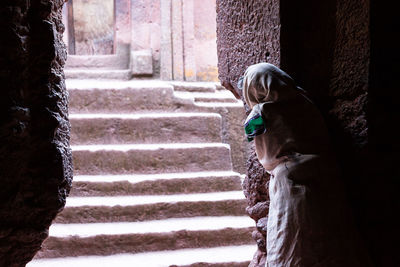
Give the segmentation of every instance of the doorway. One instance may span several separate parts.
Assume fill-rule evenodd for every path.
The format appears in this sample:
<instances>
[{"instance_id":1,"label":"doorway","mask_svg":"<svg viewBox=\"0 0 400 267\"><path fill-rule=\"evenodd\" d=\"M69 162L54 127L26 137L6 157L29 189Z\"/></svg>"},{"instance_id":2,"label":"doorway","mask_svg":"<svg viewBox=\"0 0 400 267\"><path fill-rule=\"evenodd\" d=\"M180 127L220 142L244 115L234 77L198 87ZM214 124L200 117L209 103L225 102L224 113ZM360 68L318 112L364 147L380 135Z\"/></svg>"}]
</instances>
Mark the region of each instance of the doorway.
<instances>
[{"instance_id":1,"label":"doorway","mask_svg":"<svg viewBox=\"0 0 400 267\"><path fill-rule=\"evenodd\" d=\"M69 54L74 55L109 55L115 53L115 0L69 0L67 4L68 14L68 46Z\"/></svg>"}]
</instances>

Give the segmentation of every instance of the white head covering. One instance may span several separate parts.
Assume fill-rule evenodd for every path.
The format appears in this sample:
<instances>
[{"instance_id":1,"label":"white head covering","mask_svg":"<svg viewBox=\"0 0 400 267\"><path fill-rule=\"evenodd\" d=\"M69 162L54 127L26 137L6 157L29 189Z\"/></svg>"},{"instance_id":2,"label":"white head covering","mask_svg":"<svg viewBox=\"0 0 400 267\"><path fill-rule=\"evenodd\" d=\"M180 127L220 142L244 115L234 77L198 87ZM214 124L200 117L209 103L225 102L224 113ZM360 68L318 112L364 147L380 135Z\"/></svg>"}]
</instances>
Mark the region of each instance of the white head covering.
<instances>
[{"instance_id":1,"label":"white head covering","mask_svg":"<svg viewBox=\"0 0 400 267\"><path fill-rule=\"evenodd\" d=\"M273 65L268 63L259 63L248 67L244 75L243 84L243 92L246 103L252 108L259 103L268 102L275 102L285 100L304 92L300 88L296 87L294 80L286 73Z\"/></svg>"}]
</instances>

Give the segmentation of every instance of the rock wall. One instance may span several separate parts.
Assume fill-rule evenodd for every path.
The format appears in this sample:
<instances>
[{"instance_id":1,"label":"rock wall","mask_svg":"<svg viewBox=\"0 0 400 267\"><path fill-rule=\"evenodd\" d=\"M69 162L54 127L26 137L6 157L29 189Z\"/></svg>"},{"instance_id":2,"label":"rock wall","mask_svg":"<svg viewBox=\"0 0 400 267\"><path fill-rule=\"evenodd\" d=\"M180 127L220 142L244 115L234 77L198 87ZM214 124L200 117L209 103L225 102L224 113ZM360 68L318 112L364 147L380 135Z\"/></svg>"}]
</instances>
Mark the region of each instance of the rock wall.
<instances>
[{"instance_id":1,"label":"rock wall","mask_svg":"<svg viewBox=\"0 0 400 267\"><path fill-rule=\"evenodd\" d=\"M62 68L66 58L66 50L61 40L64 27L61 22L61 10L64 0L55 0L45 1L7 0L0 3L0 30L1 34L0 51L0 143L0 266L18 267L24 266L40 248L42 241L48 236L48 228L56 215L63 207L69 190L72 178L71 152L69 146L69 133L70 129L67 110L68 96L65 88L64 77Z\"/></svg>"},{"instance_id":2,"label":"rock wall","mask_svg":"<svg viewBox=\"0 0 400 267\"><path fill-rule=\"evenodd\" d=\"M398 184L395 177L399 177L399 171L396 167L396 153L399 149L398 131L394 130L394 122L399 120L395 102L398 97L395 79L399 69L395 62L399 62L395 49L400 41L393 40L398 28L393 1L378 2L366 0L340 0L296 2L287 0L273 1L242 1L220 0L217 3L217 33L220 81L231 81L233 85L248 65L262 61L274 63L290 74L298 84L309 92L325 117L340 166L343 180L346 186L349 206L353 211L357 226L375 266L393 266L399 261L394 249L398 231L395 226L399 222L393 218L394 211L399 209L399 201L395 199L395 192ZM252 153L248 162L248 175L244 184L244 190L249 202L248 213L255 220L260 231L254 234L259 247L251 266L263 266L262 239L263 216L267 213L268 202L264 184L268 181L263 177L262 168Z\"/></svg>"},{"instance_id":3,"label":"rock wall","mask_svg":"<svg viewBox=\"0 0 400 267\"><path fill-rule=\"evenodd\" d=\"M279 66L280 62L280 41L279 0L274 0L270 1L260 0L239 1L231 0L217 0L217 42L219 80L228 81L236 88L238 78L242 76L247 66L255 63L267 61ZM248 149L247 174L243 184L243 188L248 202L247 212L255 221L258 229L253 232L253 237L257 243L258 249L250 266L264 266L265 262L265 226L267 218L269 202L268 189L268 183L269 177L256 158L254 147L250 144Z\"/></svg>"},{"instance_id":4,"label":"rock wall","mask_svg":"<svg viewBox=\"0 0 400 267\"><path fill-rule=\"evenodd\" d=\"M196 81L218 81L217 59L216 36L216 4L215 0L195 0L193 3L193 40L188 40L185 49L190 45L194 45L194 57L196 72Z\"/></svg>"}]
</instances>

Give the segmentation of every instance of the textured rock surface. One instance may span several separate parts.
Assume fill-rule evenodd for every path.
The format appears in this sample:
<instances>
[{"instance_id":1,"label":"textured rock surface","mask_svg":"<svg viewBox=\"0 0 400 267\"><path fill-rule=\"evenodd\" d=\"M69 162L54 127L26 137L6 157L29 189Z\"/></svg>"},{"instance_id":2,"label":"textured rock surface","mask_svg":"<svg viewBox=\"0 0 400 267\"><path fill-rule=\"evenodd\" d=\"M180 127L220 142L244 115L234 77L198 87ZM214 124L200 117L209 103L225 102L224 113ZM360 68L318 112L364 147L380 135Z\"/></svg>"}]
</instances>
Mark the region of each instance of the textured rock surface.
<instances>
[{"instance_id":1,"label":"textured rock surface","mask_svg":"<svg viewBox=\"0 0 400 267\"><path fill-rule=\"evenodd\" d=\"M220 79L230 81L235 85L236 80L248 64L267 59L262 56L270 53L269 62L277 64L291 75L299 84L309 92L326 119L348 194L349 202L354 212L358 228L369 250L369 254L376 266L395 266L396 260L394 233L398 231L395 226L398 221L392 219L393 210L398 210L398 201L394 198L396 185L395 178L399 176L395 162L395 151L399 149L398 131L392 129L393 122L398 120L398 112L392 99L399 99L395 84L398 58L395 48L399 42L392 40L398 23L390 1L378 3L366 0L350 1L322 1L295 2L286 0L272 1L267 4L263 1L239 1L219 0L218 5L218 43ZM260 186L263 182L261 168L253 156L249 156L249 173L244 187L249 203L248 212L253 219L258 220L264 216L267 208L267 196L260 193ZM263 255L259 250L254 257L251 266L263 266ZM263 239L259 231L252 234L259 245ZM268 5L276 6L275 12ZM255 5L260 3L260 8L256 10Z\"/></svg>"},{"instance_id":2,"label":"textured rock surface","mask_svg":"<svg viewBox=\"0 0 400 267\"><path fill-rule=\"evenodd\" d=\"M279 14L279 0L270 1L254 0L247 1L217 0L217 43L219 64L218 62L219 77L221 81L230 81L235 88L238 78L242 76L247 66L255 63L267 61L274 64L279 65L280 59L279 49L280 45L279 37L280 33ZM268 176L256 158L254 148L250 147L248 152L249 158L247 162L247 175L243 184L245 193L248 203L247 211L256 222L260 219L266 217L268 210ZM263 260L265 256L265 234L256 231L252 234L258 246L258 250L250 266L263 266Z\"/></svg>"},{"instance_id":3,"label":"textured rock surface","mask_svg":"<svg viewBox=\"0 0 400 267\"><path fill-rule=\"evenodd\" d=\"M62 67L66 58L65 45L60 41L63 28L60 9L64 1L54 0L50 1L2 1L0 5L0 27L1 31L0 54L0 81L1 85L0 96L0 138L1 142L0 155L0 216L1 220L0 231L0 266L24 266L40 248L42 242L47 236L47 230L56 214L63 208L69 189L72 177L71 153L69 147L69 127L67 105L67 93L65 89Z\"/></svg>"}]
</instances>

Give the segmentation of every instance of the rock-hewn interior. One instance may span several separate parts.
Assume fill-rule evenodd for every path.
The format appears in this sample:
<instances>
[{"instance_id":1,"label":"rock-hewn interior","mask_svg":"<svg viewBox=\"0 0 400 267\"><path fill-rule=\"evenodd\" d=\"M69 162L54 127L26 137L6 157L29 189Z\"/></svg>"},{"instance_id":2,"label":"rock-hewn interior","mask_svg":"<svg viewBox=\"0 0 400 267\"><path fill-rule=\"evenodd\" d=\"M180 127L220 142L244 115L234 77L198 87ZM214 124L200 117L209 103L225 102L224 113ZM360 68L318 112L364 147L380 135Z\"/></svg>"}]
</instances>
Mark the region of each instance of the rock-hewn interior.
<instances>
[{"instance_id":1,"label":"rock-hewn interior","mask_svg":"<svg viewBox=\"0 0 400 267\"><path fill-rule=\"evenodd\" d=\"M307 1L217 0L219 68L220 79L235 82L249 64L266 61L279 65L311 94L325 116L342 170L342 176L347 186L349 201L354 213L358 228L375 266L397 266L399 255L396 250L398 221L393 216L398 209L397 190L399 171L397 165L399 146L399 131L394 129L399 119L397 107L398 96L397 79L399 56L395 48L399 48L397 10L392 1L350 0ZM69 146L68 95L66 91L62 69L66 59L66 49L60 38L64 28L61 22L61 10L64 0L3 0L0 4L0 83L0 141L0 266L22 267L35 255L48 233L48 228L58 212L63 208L71 184L72 174L71 152ZM263 266L265 251L265 223L268 210L267 176L252 152L248 162L248 173L244 186L249 206L247 210L250 216L257 221L258 231L252 233L259 247L251 266Z\"/></svg>"},{"instance_id":2,"label":"rock-hewn interior","mask_svg":"<svg viewBox=\"0 0 400 267\"><path fill-rule=\"evenodd\" d=\"M397 261L394 250L395 244L396 222L392 215L398 206L398 202L395 198L396 179L399 173L394 163L396 159L395 152L399 148L398 133L392 126L394 121L398 120L398 112L393 101L397 95L395 83L398 56L394 49L399 42L393 40L397 24L391 2L360 1L317 1L299 2L283 0L279 1L250 0L246 1L218 0L217 4L219 71L220 81L231 81L234 86L248 65L264 61L276 64L286 71L296 80L298 84L309 92L325 117L341 168L342 178L346 185L348 198L359 230L375 266L394 266ZM265 185L268 180L253 153L248 162L248 175L245 181L244 188L248 201L248 211L251 217L257 221L259 231L254 233L259 249L252 262L252 266L263 266L265 246L264 227L268 210L268 198Z\"/></svg>"},{"instance_id":3,"label":"rock-hewn interior","mask_svg":"<svg viewBox=\"0 0 400 267\"><path fill-rule=\"evenodd\" d=\"M0 80L1 84L0 97L0 138L1 142L0 155L0 266L24 266L40 248L42 242L47 236L47 231L53 219L63 206L70 187L72 173L71 154L69 147L69 127L67 106L68 96L65 88L62 68L66 58L65 45L60 41L63 28L60 9L64 1L60 0L40 1L23 1L2 1L0 5L0 27L1 31L0 54Z\"/></svg>"}]
</instances>

